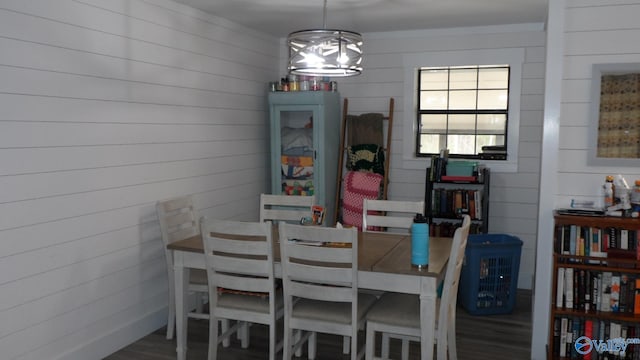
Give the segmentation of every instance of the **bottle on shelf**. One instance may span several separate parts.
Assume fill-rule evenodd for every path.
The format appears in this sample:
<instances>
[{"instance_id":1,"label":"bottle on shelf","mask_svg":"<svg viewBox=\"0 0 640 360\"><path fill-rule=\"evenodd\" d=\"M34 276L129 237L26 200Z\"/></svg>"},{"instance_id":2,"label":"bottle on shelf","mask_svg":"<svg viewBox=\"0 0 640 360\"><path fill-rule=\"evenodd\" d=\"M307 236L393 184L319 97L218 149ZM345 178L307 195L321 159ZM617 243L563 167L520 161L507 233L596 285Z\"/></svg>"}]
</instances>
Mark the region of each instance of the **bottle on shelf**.
<instances>
[{"instance_id":1,"label":"bottle on shelf","mask_svg":"<svg viewBox=\"0 0 640 360\"><path fill-rule=\"evenodd\" d=\"M606 180L604 186L604 204L605 208L608 208L614 205L614 191L613 176L609 175L607 177L606 175Z\"/></svg>"}]
</instances>

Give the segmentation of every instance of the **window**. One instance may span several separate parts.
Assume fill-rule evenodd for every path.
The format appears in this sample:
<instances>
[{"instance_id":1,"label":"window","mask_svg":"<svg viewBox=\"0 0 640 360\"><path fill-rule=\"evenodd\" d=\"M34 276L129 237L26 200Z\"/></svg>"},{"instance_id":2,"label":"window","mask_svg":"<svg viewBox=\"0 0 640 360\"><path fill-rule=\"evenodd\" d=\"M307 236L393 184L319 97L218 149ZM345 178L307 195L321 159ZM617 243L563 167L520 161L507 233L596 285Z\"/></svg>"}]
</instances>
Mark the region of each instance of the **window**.
<instances>
[{"instance_id":1,"label":"window","mask_svg":"<svg viewBox=\"0 0 640 360\"><path fill-rule=\"evenodd\" d=\"M402 168L416 170L425 168L430 158L416 155L417 143L417 135L420 131L417 120L419 79L420 70L427 67L447 68L466 67L471 64L479 66L495 66L495 64L505 64L509 69L508 111L505 143L508 147L506 160L476 159L491 168L493 172L509 173L518 171L519 151L521 146L520 135L521 100L523 87L523 75L525 60L525 48L505 48L503 49L486 49L443 51L430 51L403 55L404 81L403 93L402 138ZM468 155L473 159L480 156Z\"/></svg>"},{"instance_id":2,"label":"window","mask_svg":"<svg viewBox=\"0 0 640 360\"><path fill-rule=\"evenodd\" d=\"M417 120L416 157L424 157L438 154L441 149L448 149L450 157L475 158L506 160L507 131L509 108L509 77L510 67L506 65L471 65L467 66L425 67L418 69L417 93Z\"/></svg>"}]
</instances>

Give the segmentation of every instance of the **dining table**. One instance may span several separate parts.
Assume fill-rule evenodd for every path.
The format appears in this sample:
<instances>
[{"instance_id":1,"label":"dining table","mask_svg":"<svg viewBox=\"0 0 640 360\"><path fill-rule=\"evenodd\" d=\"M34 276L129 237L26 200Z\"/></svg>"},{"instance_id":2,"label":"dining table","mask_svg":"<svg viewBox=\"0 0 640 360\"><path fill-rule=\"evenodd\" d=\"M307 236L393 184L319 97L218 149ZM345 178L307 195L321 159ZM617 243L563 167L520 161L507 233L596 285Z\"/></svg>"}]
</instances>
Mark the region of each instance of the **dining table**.
<instances>
[{"instance_id":1,"label":"dining table","mask_svg":"<svg viewBox=\"0 0 640 360\"><path fill-rule=\"evenodd\" d=\"M411 236L407 234L398 234L387 232L358 232L358 269L357 280L359 289L365 289L413 294L420 295L420 314L432 314L428 316L421 316L421 359L432 360L435 332L435 321L437 292L438 286L444 278L445 266L448 260L453 238L441 237L429 237L429 262L427 266L417 267L411 264ZM191 269L205 269L205 263L202 237L199 235L171 243L166 247L173 252L173 267L175 283L176 327L176 348L178 360L186 360L188 315L187 286ZM273 247L275 276L281 279L282 271L280 260L280 247L276 228L274 227Z\"/></svg>"}]
</instances>

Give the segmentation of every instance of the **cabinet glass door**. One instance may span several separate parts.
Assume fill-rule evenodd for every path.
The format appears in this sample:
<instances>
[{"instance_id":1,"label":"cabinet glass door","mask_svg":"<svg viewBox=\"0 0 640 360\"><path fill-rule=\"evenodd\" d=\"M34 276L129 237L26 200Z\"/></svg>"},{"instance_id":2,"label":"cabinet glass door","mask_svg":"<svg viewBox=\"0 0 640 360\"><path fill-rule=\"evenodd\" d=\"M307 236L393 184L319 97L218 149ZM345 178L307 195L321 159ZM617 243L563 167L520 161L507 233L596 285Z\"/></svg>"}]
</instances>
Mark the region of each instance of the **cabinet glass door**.
<instances>
[{"instance_id":1,"label":"cabinet glass door","mask_svg":"<svg viewBox=\"0 0 640 360\"><path fill-rule=\"evenodd\" d=\"M281 107L276 111L279 115L280 163L281 170L279 178L274 178L280 185L280 193L288 195L307 196L313 196L316 188L316 177L314 133L313 125L314 111L310 107L288 105Z\"/></svg>"}]
</instances>

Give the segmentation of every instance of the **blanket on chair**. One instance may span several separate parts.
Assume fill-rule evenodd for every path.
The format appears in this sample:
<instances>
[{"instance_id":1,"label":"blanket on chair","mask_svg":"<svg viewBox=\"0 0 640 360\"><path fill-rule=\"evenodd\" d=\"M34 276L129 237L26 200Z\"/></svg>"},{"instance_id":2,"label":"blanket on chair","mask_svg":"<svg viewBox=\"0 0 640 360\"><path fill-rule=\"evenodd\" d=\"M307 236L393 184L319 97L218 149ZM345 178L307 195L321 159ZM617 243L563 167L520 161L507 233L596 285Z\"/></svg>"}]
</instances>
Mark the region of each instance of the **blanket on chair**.
<instances>
[{"instance_id":1,"label":"blanket on chair","mask_svg":"<svg viewBox=\"0 0 640 360\"><path fill-rule=\"evenodd\" d=\"M343 204L343 209L342 220L344 225L356 226L358 230L362 230L362 221L363 199L379 199L380 193L380 187L384 177L376 173L357 171L348 171L345 177L344 183Z\"/></svg>"}]
</instances>

